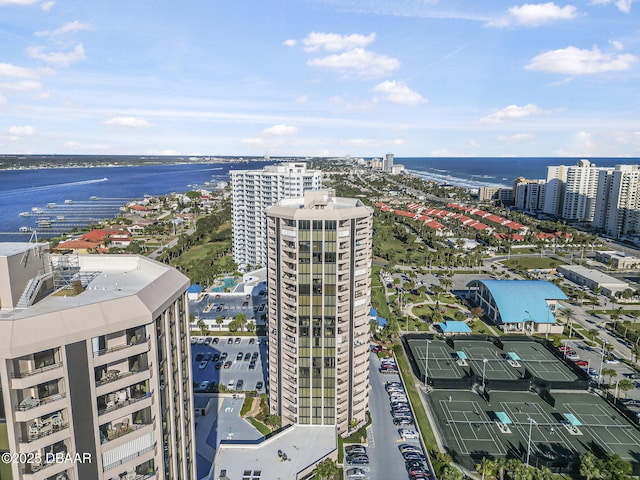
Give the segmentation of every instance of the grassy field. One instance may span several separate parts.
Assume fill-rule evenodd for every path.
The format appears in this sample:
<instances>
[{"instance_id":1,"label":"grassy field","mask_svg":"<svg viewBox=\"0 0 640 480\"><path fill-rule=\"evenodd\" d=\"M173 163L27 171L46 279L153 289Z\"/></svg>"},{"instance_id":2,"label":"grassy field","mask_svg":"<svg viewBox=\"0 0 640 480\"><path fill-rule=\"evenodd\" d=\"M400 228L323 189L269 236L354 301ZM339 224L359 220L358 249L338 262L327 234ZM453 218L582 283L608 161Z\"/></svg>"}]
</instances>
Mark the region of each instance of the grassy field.
<instances>
[{"instance_id":1,"label":"grassy field","mask_svg":"<svg viewBox=\"0 0 640 480\"><path fill-rule=\"evenodd\" d=\"M253 417L248 417L247 419L260 433L264 435L268 435L272 431L267 426Z\"/></svg>"},{"instance_id":2,"label":"grassy field","mask_svg":"<svg viewBox=\"0 0 640 480\"><path fill-rule=\"evenodd\" d=\"M380 278L380 274L381 266L372 266L372 286L371 290L372 298L372 304L377 311L378 315L384 318L390 318L390 311L386 300L384 287L381 283Z\"/></svg>"},{"instance_id":3,"label":"grassy field","mask_svg":"<svg viewBox=\"0 0 640 480\"><path fill-rule=\"evenodd\" d=\"M561 263L558 259L542 256L544 257L536 256L532 256L528 257L520 257L500 262L509 268L522 268L527 270L532 269L545 269L554 268Z\"/></svg>"}]
</instances>

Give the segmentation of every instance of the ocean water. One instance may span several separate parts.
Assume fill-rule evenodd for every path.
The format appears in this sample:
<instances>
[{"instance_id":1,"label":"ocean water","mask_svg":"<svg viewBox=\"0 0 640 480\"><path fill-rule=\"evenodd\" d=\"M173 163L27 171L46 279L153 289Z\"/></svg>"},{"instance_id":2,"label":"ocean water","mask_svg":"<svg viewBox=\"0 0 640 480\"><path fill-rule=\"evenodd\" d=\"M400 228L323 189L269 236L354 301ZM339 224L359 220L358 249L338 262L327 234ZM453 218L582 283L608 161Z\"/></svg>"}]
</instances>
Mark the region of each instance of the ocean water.
<instances>
[{"instance_id":1,"label":"ocean water","mask_svg":"<svg viewBox=\"0 0 640 480\"><path fill-rule=\"evenodd\" d=\"M395 158L395 163L403 164L410 172L441 183L449 183L468 188L477 188L481 186L497 186L512 187L514 179L520 176L530 179L546 179L546 167L554 165L576 165L580 158L556 158L546 157L544 158ZM620 164L640 164L640 158L589 158L589 160L597 166L608 167Z\"/></svg>"},{"instance_id":2,"label":"ocean water","mask_svg":"<svg viewBox=\"0 0 640 480\"><path fill-rule=\"evenodd\" d=\"M122 167L54 168L31 170L0 170L0 241L28 241L31 233L18 234L20 227L37 228L39 238L45 238L103 218L110 218L117 215L121 206L133 199L140 199L147 195L159 195L174 192L185 192L197 185L204 186L204 182L212 182L213 187L217 181L229 181L229 171L235 169L260 168L273 162L256 161L249 163L165 164ZM52 228L38 228L37 220L51 220ZM32 213L28 218L20 216L21 211ZM41 209L39 214L33 214L33 207Z\"/></svg>"}]
</instances>

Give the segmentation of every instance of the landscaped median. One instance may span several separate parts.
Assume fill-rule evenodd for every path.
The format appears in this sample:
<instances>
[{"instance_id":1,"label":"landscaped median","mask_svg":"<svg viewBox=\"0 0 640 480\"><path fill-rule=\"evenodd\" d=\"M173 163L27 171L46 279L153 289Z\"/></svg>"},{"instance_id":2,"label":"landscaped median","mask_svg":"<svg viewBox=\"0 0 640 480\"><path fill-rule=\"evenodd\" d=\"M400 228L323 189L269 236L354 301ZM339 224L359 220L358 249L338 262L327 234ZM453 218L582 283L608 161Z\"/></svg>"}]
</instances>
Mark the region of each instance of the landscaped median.
<instances>
[{"instance_id":1,"label":"landscaped median","mask_svg":"<svg viewBox=\"0 0 640 480\"><path fill-rule=\"evenodd\" d=\"M407 358L401 344L395 344L393 348L399 370L402 377L405 389L410 399L414 413L416 423L420 431L424 443L427 450L438 450L438 446L432 429L419 394L416 388L413 375Z\"/></svg>"}]
</instances>

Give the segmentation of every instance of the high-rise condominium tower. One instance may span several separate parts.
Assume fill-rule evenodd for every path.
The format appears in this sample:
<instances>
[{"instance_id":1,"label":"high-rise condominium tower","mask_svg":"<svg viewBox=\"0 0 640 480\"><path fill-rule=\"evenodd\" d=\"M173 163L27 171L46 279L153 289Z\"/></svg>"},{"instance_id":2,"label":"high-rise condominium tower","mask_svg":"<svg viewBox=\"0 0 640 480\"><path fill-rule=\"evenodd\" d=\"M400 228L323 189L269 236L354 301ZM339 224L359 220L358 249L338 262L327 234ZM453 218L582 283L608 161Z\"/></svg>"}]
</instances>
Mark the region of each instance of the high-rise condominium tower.
<instances>
[{"instance_id":1,"label":"high-rise condominium tower","mask_svg":"<svg viewBox=\"0 0 640 480\"><path fill-rule=\"evenodd\" d=\"M268 166L261 170L247 170L231 171L232 201L232 215L233 253L234 260L241 269L248 266L266 265L266 222L265 209L281 199L286 198L301 197L306 190L317 190L321 188L322 178L322 172L315 170L306 170L306 163L286 163Z\"/></svg>"},{"instance_id":2,"label":"high-rise condominium tower","mask_svg":"<svg viewBox=\"0 0 640 480\"><path fill-rule=\"evenodd\" d=\"M0 448L15 454L24 454L16 464L0 463L0 478L34 480L195 479L195 456L190 351L186 292L189 285L188 279L172 268L140 256L88 255L84 256L50 255L46 250L46 244L0 243Z\"/></svg>"},{"instance_id":3,"label":"high-rise condominium tower","mask_svg":"<svg viewBox=\"0 0 640 480\"><path fill-rule=\"evenodd\" d=\"M593 226L616 238L627 234L640 232L640 171L637 165L616 165L615 169L609 170L606 174L601 176L596 205L596 214L594 219Z\"/></svg>"},{"instance_id":4,"label":"high-rise condominium tower","mask_svg":"<svg viewBox=\"0 0 640 480\"><path fill-rule=\"evenodd\" d=\"M281 416L284 423L336 425L340 433L347 432L350 420L364 420L368 399L369 377L369 319L372 236L372 210L358 200L335 197L328 191L305 192L304 198L282 200L268 210L269 367L270 407L272 413Z\"/></svg>"},{"instance_id":5,"label":"high-rise condominium tower","mask_svg":"<svg viewBox=\"0 0 640 480\"><path fill-rule=\"evenodd\" d=\"M394 154L392 153L387 153L385 156L384 163L383 161L384 167L384 171L388 173L391 173L393 169L394 161Z\"/></svg>"}]
</instances>

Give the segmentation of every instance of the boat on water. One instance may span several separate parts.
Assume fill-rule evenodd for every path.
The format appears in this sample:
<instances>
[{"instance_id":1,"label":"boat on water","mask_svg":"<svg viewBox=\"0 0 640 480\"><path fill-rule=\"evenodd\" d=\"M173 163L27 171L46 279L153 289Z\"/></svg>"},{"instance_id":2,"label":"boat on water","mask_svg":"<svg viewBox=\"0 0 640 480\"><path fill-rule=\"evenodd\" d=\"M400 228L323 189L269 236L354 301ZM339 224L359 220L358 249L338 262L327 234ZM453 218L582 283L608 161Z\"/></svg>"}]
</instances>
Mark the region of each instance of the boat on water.
<instances>
[{"instance_id":1,"label":"boat on water","mask_svg":"<svg viewBox=\"0 0 640 480\"><path fill-rule=\"evenodd\" d=\"M33 230L29 227L25 226L21 226L19 229L19 232L24 233L26 233L31 231Z\"/></svg>"},{"instance_id":2,"label":"boat on water","mask_svg":"<svg viewBox=\"0 0 640 480\"><path fill-rule=\"evenodd\" d=\"M91 195L90 200L98 200L98 197L96 196L92 196Z\"/></svg>"},{"instance_id":3,"label":"boat on water","mask_svg":"<svg viewBox=\"0 0 640 480\"><path fill-rule=\"evenodd\" d=\"M31 216L31 212L28 212L24 211L26 212L22 212L18 215L22 217L27 217Z\"/></svg>"},{"instance_id":4,"label":"boat on water","mask_svg":"<svg viewBox=\"0 0 640 480\"><path fill-rule=\"evenodd\" d=\"M73 204L73 200L69 199L67 199L63 202L68 205Z\"/></svg>"}]
</instances>

